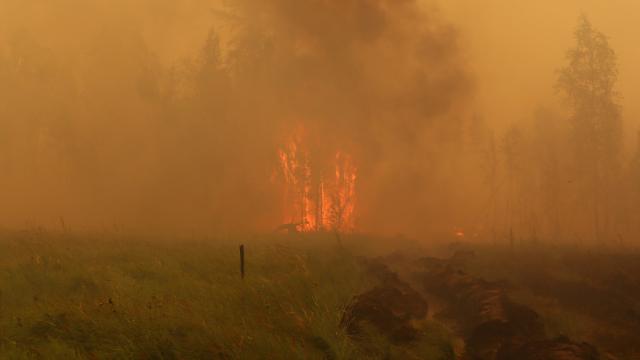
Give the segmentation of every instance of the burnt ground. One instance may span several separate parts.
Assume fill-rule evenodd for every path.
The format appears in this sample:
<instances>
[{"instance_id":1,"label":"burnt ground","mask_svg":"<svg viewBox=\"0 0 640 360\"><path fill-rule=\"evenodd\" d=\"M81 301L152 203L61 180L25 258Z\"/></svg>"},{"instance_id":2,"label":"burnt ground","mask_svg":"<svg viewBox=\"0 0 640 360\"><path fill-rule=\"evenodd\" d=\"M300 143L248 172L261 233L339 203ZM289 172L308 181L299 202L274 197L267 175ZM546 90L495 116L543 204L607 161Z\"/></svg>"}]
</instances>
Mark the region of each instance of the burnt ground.
<instances>
[{"instance_id":1,"label":"burnt ground","mask_svg":"<svg viewBox=\"0 0 640 360\"><path fill-rule=\"evenodd\" d=\"M557 336L571 336L593 344L605 355L623 359L640 359L640 254L632 250L610 249L592 249L548 248L533 245L512 249L479 249L477 258L463 265L470 272L486 278L505 282L512 297L538 311L545 321L547 332Z\"/></svg>"},{"instance_id":2,"label":"burnt ground","mask_svg":"<svg viewBox=\"0 0 640 360\"><path fill-rule=\"evenodd\" d=\"M544 248L540 246L516 249L512 248L456 246L448 253L435 257L427 256L427 252L397 253L367 261L370 272L380 279L380 286L355 298L344 317L346 323L356 324L349 328L350 333L357 334L358 324L363 319L378 328L396 342L411 341L420 334L411 325L413 319L434 318L446 325L459 341L454 345L456 357L462 359L498 359L640 359L640 258L638 254L607 251Z\"/></svg>"}]
</instances>

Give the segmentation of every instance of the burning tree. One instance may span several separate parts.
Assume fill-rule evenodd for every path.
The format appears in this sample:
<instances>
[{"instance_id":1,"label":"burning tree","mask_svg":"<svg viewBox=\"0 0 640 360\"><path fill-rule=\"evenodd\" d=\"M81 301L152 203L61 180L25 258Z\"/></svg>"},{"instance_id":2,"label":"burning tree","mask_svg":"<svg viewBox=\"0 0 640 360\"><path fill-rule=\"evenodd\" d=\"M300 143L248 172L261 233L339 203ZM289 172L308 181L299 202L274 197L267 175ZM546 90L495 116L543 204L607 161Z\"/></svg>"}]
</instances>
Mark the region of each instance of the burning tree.
<instances>
[{"instance_id":1,"label":"burning tree","mask_svg":"<svg viewBox=\"0 0 640 360\"><path fill-rule=\"evenodd\" d=\"M309 150L305 145L303 135L299 133L291 138L279 151L280 170L283 182L283 219L285 223L298 224L301 230L306 232L317 231L339 231L344 232L353 231L355 226L355 213L357 169L351 156L341 151L336 151L335 155L325 161L312 163Z\"/></svg>"}]
</instances>

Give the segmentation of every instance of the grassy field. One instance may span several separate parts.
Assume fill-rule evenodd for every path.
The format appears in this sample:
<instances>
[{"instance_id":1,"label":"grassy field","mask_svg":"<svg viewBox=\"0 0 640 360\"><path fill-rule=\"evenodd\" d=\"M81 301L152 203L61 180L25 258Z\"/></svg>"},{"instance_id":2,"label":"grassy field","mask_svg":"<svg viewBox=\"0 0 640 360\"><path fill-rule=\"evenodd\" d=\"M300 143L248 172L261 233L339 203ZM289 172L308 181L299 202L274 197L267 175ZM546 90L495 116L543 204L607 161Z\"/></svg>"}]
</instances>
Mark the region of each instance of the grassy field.
<instances>
[{"instance_id":1,"label":"grassy field","mask_svg":"<svg viewBox=\"0 0 640 360\"><path fill-rule=\"evenodd\" d=\"M378 285L378 279L367 270L363 259L392 254L400 247L407 264L425 254L446 258L457 251L457 247L430 246L428 250L418 244L396 239L392 241L361 236L336 238L332 235L281 236L271 235L218 239L163 239L125 236L117 233L82 236L33 230L0 233L0 358L7 359L418 359L454 359L461 340L436 313L415 325L421 332L420 340L400 345L390 341L372 326L359 337L348 336L341 323L344 312L355 297ZM576 341L586 341L618 359L639 359L640 303L640 256L633 250L593 249L531 245L517 247L462 245L472 249L473 254L455 265L475 277L504 284L512 299L535 310L542 317L548 337L567 336ZM239 244L246 246L246 278L240 279ZM413 283L416 290L421 291L419 283Z\"/></svg>"},{"instance_id":2,"label":"grassy field","mask_svg":"<svg viewBox=\"0 0 640 360\"><path fill-rule=\"evenodd\" d=\"M446 332L434 324L420 342L408 348L398 348L373 331L364 339L354 340L347 336L339 324L344 310L354 296L373 286L375 282L364 273L358 257L337 243L333 236L281 237L272 236L224 240L162 240L147 238L131 238L115 234L83 237L34 231L3 233L0 240L0 358L23 359L87 359L306 359L419 358L444 359L452 357ZM246 279L240 280L238 246L242 242L246 247Z\"/></svg>"}]
</instances>

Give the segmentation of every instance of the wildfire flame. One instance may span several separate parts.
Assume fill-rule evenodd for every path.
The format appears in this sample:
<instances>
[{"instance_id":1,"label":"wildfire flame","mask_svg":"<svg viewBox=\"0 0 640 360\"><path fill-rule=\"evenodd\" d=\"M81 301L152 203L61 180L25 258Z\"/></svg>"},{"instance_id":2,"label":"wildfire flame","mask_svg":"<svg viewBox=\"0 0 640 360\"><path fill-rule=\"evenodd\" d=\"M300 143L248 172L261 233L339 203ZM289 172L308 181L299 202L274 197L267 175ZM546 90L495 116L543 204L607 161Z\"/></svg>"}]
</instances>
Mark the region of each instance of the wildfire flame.
<instances>
[{"instance_id":1,"label":"wildfire flame","mask_svg":"<svg viewBox=\"0 0 640 360\"><path fill-rule=\"evenodd\" d=\"M325 164L311 164L308 150L304 146L303 137L299 135L293 138L279 150L280 167L284 184L283 199L283 219L285 223L297 224L300 231L308 232L317 231L337 231L346 232L353 231L355 226L355 209L357 169L354 164L351 156L338 150L334 157Z\"/></svg>"}]
</instances>

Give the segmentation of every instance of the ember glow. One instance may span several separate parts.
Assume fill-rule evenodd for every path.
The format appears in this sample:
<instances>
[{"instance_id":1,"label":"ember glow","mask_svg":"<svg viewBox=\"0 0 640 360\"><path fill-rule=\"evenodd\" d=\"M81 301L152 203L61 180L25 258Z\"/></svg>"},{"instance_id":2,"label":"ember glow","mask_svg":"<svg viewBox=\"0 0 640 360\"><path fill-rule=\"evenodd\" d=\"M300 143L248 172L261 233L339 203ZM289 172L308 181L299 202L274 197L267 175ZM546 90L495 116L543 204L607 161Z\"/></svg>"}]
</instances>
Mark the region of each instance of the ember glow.
<instances>
[{"instance_id":1,"label":"ember glow","mask_svg":"<svg viewBox=\"0 0 640 360\"><path fill-rule=\"evenodd\" d=\"M279 156L283 197L283 222L289 224L297 224L299 230L304 232L321 231L331 231L350 232L355 229L356 184L357 174L357 169L351 156L341 151L336 151L335 155L325 161L320 160L312 162L309 150L304 144L302 135L296 135L279 150Z\"/></svg>"}]
</instances>

